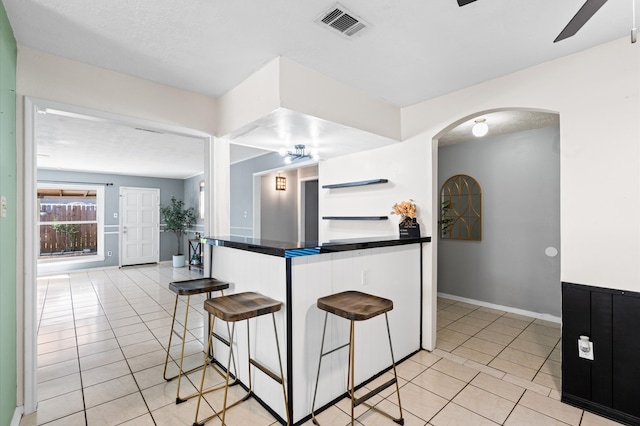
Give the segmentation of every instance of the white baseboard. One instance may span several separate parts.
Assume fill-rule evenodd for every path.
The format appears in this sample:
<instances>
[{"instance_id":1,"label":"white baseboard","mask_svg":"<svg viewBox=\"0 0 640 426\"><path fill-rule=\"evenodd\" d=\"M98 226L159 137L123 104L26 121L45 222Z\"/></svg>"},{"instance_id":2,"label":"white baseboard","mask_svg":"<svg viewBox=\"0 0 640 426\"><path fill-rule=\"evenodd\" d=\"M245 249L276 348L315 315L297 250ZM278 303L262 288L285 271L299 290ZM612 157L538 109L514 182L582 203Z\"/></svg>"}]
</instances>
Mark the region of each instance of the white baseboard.
<instances>
[{"instance_id":1,"label":"white baseboard","mask_svg":"<svg viewBox=\"0 0 640 426\"><path fill-rule=\"evenodd\" d=\"M54 276L64 275L72 273L90 272L107 270L111 270L118 269L118 266L103 266L105 267L88 268L60 271L52 271L48 272L38 273L37 278L48 278Z\"/></svg>"},{"instance_id":2,"label":"white baseboard","mask_svg":"<svg viewBox=\"0 0 640 426\"><path fill-rule=\"evenodd\" d=\"M23 406L20 406L15 408L14 414L10 423L10 426L19 426L22 417L23 411Z\"/></svg>"},{"instance_id":3,"label":"white baseboard","mask_svg":"<svg viewBox=\"0 0 640 426\"><path fill-rule=\"evenodd\" d=\"M494 309L526 316L561 324L561 318L553 315L534 312L516 308L486 302L439 292L436 295L443 298L472 304Z\"/></svg>"}]
</instances>

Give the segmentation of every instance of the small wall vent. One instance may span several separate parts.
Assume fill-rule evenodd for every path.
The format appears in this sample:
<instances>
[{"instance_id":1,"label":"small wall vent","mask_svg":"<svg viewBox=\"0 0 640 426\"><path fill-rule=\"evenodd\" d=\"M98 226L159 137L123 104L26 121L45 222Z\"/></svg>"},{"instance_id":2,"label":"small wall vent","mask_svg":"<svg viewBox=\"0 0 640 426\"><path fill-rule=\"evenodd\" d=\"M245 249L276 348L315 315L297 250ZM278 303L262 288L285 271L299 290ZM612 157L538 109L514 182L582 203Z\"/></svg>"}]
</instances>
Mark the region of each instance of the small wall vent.
<instances>
[{"instance_id":1,"label":"small wall vent","mask_svg":"<svg viewBox=\"0 0 640 426\"><path fill-rule=\"evenodd\" d=\"M314 21L323 26L329 27L336 31L340 35L349 38L357 34L360 35L369 25L358 16L352 13L339 3L336 3L323 13Z\"/></svg>"}]
</instances>

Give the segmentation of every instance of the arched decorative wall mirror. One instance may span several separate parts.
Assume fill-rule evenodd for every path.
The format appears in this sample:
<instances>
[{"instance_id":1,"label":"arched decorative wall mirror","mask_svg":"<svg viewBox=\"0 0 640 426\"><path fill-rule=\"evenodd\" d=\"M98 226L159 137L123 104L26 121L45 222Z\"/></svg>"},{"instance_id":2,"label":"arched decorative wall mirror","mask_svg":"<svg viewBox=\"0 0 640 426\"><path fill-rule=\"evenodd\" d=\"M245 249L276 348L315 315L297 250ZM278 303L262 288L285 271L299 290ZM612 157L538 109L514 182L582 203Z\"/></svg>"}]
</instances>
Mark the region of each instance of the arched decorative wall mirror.
<instances>
[{"instance_id":1,"label":"arched decorative wall mirror","mask_svg":"<svg viewBox=\"0 0 640 426\"><path fill-rule=\"evenodd\" d=\"M205 181L203 180L199 182L199 218L200 220L204 220L205 216Z\"/></svg>"},{"instance_id":2,"label":"arched decorative wall mirror","mask_svg":"<svg viewBox=\"0 0 640 426\"><path fill-rule=\"evenodd\" d=\"M481 206L482 200L482 193L480 185L473 177L461 174L450 177L443 185L440 192L441 200L441 212L440 216L441 238L445 239L468 240L480 241L482 236Z\"/></svg>"}]
</instances>

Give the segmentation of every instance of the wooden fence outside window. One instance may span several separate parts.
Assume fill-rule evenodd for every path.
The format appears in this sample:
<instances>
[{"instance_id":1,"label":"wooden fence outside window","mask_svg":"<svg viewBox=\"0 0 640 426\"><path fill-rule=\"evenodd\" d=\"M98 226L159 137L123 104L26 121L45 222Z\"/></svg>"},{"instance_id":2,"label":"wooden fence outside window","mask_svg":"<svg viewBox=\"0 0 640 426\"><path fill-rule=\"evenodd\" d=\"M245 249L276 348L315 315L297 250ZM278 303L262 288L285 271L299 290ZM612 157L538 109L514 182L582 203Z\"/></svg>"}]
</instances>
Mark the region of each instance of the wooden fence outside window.
<instances>
[{"instance_id":1,"label":"wooden fence outside window","mask_svg":"<svg viewBox=\"0 0 640 426\"><path fill-rule=\"evenodd\" d=\"M40 258L94 255L97 253L98 237L98 228L95 204L75 203L68 204L40 203Z\"/></svg>"}]
</instances>

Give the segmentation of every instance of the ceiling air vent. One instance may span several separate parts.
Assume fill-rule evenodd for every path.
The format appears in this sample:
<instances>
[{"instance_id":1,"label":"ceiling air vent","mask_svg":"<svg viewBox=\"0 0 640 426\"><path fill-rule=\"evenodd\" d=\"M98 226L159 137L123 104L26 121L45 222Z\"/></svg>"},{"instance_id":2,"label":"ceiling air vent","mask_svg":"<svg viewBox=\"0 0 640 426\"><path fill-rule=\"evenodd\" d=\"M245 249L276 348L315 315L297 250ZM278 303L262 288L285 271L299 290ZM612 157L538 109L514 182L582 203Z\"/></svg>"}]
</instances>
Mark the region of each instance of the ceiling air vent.
<instances>
[{"instance_id":1,"label":"ceiling air vent","mask_svg":"<svg viewBox=\"0 0 640 426\"><path fill-rule=\"evenodd\" d=\"M339 3L335 3L332 7L329 8L314 21L318 23L332 28L340 34L348 38L361 33L370 25L365 22L359 17L348 10L344 6Z\"/></svg>"}]
</instances>

